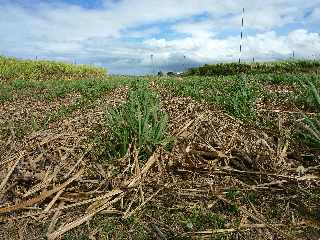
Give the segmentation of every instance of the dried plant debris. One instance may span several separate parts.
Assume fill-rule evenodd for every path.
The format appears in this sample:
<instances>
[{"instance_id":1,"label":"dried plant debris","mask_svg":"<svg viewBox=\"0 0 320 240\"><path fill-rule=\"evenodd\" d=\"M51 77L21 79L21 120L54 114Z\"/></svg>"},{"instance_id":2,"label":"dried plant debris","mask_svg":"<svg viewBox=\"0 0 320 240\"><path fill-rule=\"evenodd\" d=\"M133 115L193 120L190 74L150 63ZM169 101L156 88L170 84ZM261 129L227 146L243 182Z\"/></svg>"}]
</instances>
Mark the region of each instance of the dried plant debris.
<instances>
[{"instance_id":1,"label":"dried plant debris","mask_svg":"<svg viewBox=\"0 0 320 240\"><path fill-rule=\"evenodd\" d=\"M121 87L100 97L89 107L77 109L70 114L49 123L47 127L29 132L21 138L17 138L13 128L6 137L1 138L0 157L0 239L269 239L318 239L320 235L320 217L319 196L320 182L319 151L300 147L291 136L291 125L277 113L270 115L275 124L274 129L257 128L230 115L223 110L207 103L176 95L171 91L160 86L154 81L149 81L149 87L159 95L161 111L168 115L168 133L174 141L170 147L159 144L151 152L146 159L141 159L141 153L136 141L129 142L127 152L118 159L107 161L99 158L97 137L108 133L108 129L104 129L105 114L108 108L116 108L127 101L127 94L129 87ZM37 111L36 105L30 105L30 111ZM4 118L9 119L8 112L4 111Z\"/></svg>"}]
</instances>

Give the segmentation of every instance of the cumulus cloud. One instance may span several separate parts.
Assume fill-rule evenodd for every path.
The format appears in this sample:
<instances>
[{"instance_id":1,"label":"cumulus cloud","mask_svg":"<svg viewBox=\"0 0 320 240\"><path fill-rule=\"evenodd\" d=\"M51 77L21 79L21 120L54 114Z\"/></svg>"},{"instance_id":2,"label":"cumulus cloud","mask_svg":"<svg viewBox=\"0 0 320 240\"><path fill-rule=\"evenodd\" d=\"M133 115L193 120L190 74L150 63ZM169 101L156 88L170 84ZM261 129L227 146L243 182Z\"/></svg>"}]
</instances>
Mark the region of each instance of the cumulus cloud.
<instances>
[{"instance_id":1,"label":"cumulus cloud","mask_svg":"<svg viewBox=\"0 0 320 240\"><path fill-rule=\"evenodd\" d=\"M140 72L150 70L150 54L155 54L158 65L175 66L181 64L181 57L187 56L190 63L200 63L216 61L232 61L237 58L239 45L239 30L242 6L246 8L246 29L254 32L246 38L244 57L249 58L254 57L262 59L268 59L286 57L294 50L304 57L313 55L319 50L319 35L311 31L320 19L320 5L318 0L300 1L302 0L269 0L263 4L257 0L248 1L242 0L161 0L123 0L119 1L109 0L104 0L102 6L83 6L67 3L62 0L54 1L29 0L27 5L24 1L16 0L10 1L0 0L0 54L12 55L18 57L31 58L36 55L40 58L61 59L75 59L79 62L103 65L115 72ZM291 27L296 25L296 29L281 30L290 24ZM305 19L306 12L311 12L309 16Z\"/></svg>"}]
</instances>

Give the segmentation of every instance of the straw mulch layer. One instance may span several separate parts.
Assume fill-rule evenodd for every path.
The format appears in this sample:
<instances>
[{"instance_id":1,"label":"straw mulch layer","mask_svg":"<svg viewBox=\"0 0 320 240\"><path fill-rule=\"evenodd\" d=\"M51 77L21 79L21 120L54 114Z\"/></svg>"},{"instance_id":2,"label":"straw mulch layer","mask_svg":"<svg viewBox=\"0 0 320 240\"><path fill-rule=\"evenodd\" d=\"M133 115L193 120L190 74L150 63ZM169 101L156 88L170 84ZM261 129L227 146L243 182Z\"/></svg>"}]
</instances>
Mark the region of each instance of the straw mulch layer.
<instances>
[{"instance_id":1,"label":"straw mulch layer","mask_svg":"<svg viewBox=\"0 0 320 240\"><path fill-rule=\"evenodd\" d=\"M94 154L95 148L90 139L102 125L105 106L119 104L125 97L125 90L114 92L94 108L76 112L70 117L51 124L48 129L32 133L21 140L10 138L2 146L0 160L0 239L59 239L67 232L82 231L92 239L102 239L103 233L101 228L93 228L86 223L102 218L129 219L137 214L150 239L172 239L176 238L209 239L217 236L228 235L232 239L290 239L294 238L309 239L319 239L319 196L314 195L320 189L319 172L319 155L315 152L301 152L284 133L281 117L277 118L279 128L268 132L251 128L223 112L203 103L198 103L188 98L175 97L165 90L160 90L162 105L170 117L170 132L176 140L171 151L159 147L149 159L142 163L138 158L139 151L131 145L125 157L113 162L102 162L97 160ZM195 209L215 214L225 221L222 227L218 223L215 228L205 221L201 227L195 227L197 222L189 223L185 227L172 217L177 213L191 214ZM304 165L302 160L308 156L314 164ZM273 214L272 209L279 212ZM134 234L130 237L135 240Z\"/></svg>"}]
</instances>

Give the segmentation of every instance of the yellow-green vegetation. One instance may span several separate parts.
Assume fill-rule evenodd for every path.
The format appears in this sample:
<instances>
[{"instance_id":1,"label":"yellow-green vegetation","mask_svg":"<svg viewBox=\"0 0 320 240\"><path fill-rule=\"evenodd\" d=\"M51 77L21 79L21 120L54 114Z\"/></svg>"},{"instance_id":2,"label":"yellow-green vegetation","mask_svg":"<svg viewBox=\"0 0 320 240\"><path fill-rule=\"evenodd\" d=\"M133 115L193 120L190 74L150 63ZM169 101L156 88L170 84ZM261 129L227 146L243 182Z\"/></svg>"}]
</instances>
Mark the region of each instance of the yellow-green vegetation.
<instances>
[{"instance_id":1,"label":"yellow-green vegetation","mask_svg":"<svg viewBox=\"0 0 320 240\"><path fill-rule=\"evenodd\" d=\"M245 63L241 64L235 63L224 63L220 64L206 65L196 68L192 68L188 70L187 75L210 76L220 75L223 76L229 75L248 74L276 73L279 74L284 73L319 72L320 70L320 61L304 60L298 60L296 61L286 61L258 63Z\"/></svg>"},{"instance_id":2,"label":"yellow-green vegetation","mask_svg":"<svg viewBox=\"0 0 320 240\"><path fill-rule=\"evenodd\" d=\"M70 64L51 61L42 61L20 60L14 58L0 57L0 82L10 82L14 80L42 81L51 80L51 81L58 80L76 80L83 79L102 78L106 77L107 71L103 68L99 68L86 65L76 65Z\"/></svg>"}]
</instances>

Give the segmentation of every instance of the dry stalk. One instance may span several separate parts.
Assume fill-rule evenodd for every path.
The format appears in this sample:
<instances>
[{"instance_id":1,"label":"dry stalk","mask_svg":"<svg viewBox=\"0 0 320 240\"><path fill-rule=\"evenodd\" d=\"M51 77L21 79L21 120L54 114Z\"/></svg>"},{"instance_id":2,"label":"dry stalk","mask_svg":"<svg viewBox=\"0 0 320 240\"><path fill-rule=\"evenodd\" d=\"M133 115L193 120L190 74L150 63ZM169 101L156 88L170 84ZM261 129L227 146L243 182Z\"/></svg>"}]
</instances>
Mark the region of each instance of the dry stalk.
<instances>
[{"instance_id":1,"label":"dry stalk","mask_svg":"<svg viewBox=\"0 0 320 240\"><path fill-rule=\"evenodd\" d=\"M139 176L135 176L134 178L130 180L126 183L124 184L128 187L126 188L132 188L137 186L137 184L139 184L141 180L146 174L149 170L154 164L157 160L158 154L155 152L149 159L141 171L141 174Z\"/></svg>"},{"instance_id":2,"label":"dry stalk","mask_svg":"<svg viewBox=\"0 0 320 240\"><path fill-rule=\"evenodd\" d=\"M68 178L72 173L79 165L83 160L86 155L91 151L92 147L91 145L86 152L81 156L77 162L72 168L66 175L65 178Z\"/></svg>"},{"instance_id":3,"label":"dry stalk","mask_svg":"<svg viewBox=\"0 0 320 240\"><path fill-rule=\"evenodd\" d=\"M64 191L65 190L64 188L59 191L48 205L44 211L46 213L50 210L61 195Z\"/></svg>"},{"instance_id":4,"label":"dry stalk","mask_svg":"<svg viewBox=\"0 0 320 240\"><path fill-rule=\"evenodd\" d=\"M53 216L51 220L50 224L47 231L47 235L53 232L59 217L61 213L61 211L56 211ZM64 204L64 202L61 202L59 205L59 207L62 207Z\"/></svg>"},{"instance_id":5,"label":"dry stalk","mask_svg":"<svg viewBox=\"0 0 320 240\"><path fill-rule=\"evenodd\" d=\"M18 204L11 206L0 208L0 213L4 213L8 212L15 211L31 206L37 203L41 202L55 193L60 191L60 190L64 188L72 182L81 176L84 171L84 169L82 169L77 173L73 176L73 177L69 179L64 183L57 187L49 191L47 191L43 193L36 197Z\"/></svg>"},{"instance_id":6,"label":"dry stalk","mask_svg":"<svg viewBox=\"0 0 320 240\"><path fill-rule=\"evenodd\" d=\"M22 152L16 161L10 169L8 173L1 183L0 186L0 196L1 198L4 193L4 188L10 177L13 172L20 161L24 156L25 154L25 152Z\"/></svg>"},{"instance_id":7,"label":"dry stalk","mask_svg":"<svg viewBox=\"0 0 320 240\"><path fill-rule=\"evenodd\" d=\"M86 214L78 219L61 227L56 231L47 235L48 240L53 240L58 238L58 237L74 228L81 225L86 222L92 219L93 216L117 202L122 198L124 194L121 194L121 195L113 200L107 202L103 205L97 209L91 212Z\"/></svg>"},{"instance_id":8,"label":"dry stalk","mask_svg":"<svg viewBox=\"0 0 320 240\"><path fill-rule=\"evenodd\" d=\"M161 188L158 190L145 201L132 211L131 212L127 212L123 215L123 219L126 219L133 215L135 213L140 210L150 201L157 195L158 195L158 193L164 189L164 188L165 187Z\"/></svg>"}]
</instances>

